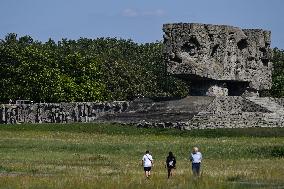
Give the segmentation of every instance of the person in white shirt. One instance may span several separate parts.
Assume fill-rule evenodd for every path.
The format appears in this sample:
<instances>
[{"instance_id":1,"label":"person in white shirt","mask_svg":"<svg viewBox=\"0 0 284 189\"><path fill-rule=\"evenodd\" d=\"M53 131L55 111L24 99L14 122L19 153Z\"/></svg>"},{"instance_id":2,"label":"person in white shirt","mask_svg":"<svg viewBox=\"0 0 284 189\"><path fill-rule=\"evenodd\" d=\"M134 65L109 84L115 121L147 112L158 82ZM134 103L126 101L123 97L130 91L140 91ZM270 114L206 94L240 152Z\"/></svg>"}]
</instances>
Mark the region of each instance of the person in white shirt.
<instances>
[{"instance_id":1,"label":"person in white shirt","mask_svg":"<svg viewBox=\"0 0 284 189\"><path fill-rule=\"evenodd\" d=\"M145 177L148 178L150 177L151 173L151 168L153 165L153 161L152 154L151 156L149 150L147 150L145 154L144 156L143 154L142 161L142 166L144 167Z\"/></svg>"},{"instance_id":2,"label":"person in white shirt","mask_svg":"<svg viewBox=\"0 0 284 189\"><path fill-rule=\"evenodd\" d=\"M199 153L199 149L197 147L193 147L192 153L191 153L189 158L192 163L192 171L194 176L200 176L200 166L201 168L202 155L200 151Z\"/></svg>"}]
</instances>

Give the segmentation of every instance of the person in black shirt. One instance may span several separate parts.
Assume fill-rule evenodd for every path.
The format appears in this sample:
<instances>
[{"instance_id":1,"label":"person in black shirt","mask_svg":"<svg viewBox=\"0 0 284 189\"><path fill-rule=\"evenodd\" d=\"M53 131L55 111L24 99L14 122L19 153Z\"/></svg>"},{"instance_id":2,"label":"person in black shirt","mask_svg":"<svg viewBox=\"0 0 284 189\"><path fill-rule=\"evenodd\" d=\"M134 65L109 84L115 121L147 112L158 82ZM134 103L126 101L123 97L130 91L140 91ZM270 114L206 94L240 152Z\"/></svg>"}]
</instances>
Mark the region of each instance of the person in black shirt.
<instances>
[{"instance_id":1,"label":"person in black shirt","mask_svg":"<svg viewBox=\"0 0 284 189\"><path fill-rule=\"evenodd\" d=\"M167 168L168 174L168 178L170 178L170 176L173 176L173 169L177 168L176 167L176 159L172 152L169 152L169 154L166 159L166 163L165 167Z\"/></svg>"}]
</instances>

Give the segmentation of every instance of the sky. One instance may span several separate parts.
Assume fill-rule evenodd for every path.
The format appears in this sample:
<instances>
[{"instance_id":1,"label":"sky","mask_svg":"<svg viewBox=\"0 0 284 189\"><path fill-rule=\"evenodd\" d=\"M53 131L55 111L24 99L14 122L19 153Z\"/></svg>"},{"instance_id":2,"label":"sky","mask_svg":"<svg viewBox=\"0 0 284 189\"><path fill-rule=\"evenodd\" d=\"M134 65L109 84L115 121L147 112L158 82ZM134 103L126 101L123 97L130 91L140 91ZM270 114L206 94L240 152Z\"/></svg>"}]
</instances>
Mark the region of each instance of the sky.
<instances>
[{"instance_id":1,"label":"sky","mask_svg":"<svg viewBox=\"0 0 284 189\"><path fill-rule=\"evenodd\" d=\"M182 0L0 0L0 38L3 39L9 33L16 33L19 37L27 35L31 36L33 39L44 42L50 38L56 41L60 40L64 38L77 40L81 37L94 39L100 37L114 37L126 39L131 39L138 43L142 43L153 42L162 40L163 33L162 29L162 25L166 23L175 23L179 22L190 23L221 24L230 25L242 28L256 28L268 30L272 31L272 42L271 47L277 47L284 50L284 0Z\"/></svg>"}]
</instances>

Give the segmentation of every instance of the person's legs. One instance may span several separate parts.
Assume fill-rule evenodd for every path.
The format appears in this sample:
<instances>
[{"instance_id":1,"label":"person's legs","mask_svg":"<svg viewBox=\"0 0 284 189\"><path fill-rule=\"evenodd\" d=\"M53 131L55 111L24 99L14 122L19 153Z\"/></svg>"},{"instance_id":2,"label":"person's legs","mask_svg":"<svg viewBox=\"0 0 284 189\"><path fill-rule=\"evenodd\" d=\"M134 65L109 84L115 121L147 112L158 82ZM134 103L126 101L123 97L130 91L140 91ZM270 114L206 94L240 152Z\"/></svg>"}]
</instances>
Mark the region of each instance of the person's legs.
<instances>
[{"instance_id":1,"label":"person's legs","mask_svg":"<svg viewBox=\"0 0 284 189\"><path fill-rule=\"evenodd\" d=\"M200 162L197 166L197 175L199 178L200 174Z\"/></svg>"},{"instance_id":2,"label":"person's legs","mask_svg":"<svg viewBox=\"0 0 284 189\"><path fill-rule=\"evenodd\" d=\"M144 167L144 170L145 178L148 178L148 171L147 167Z\"/></svg>"},{"instance_id":3,"label":"person's legs","mask_svg":"<svg viewBox=\"0 0 284 189\"><path fill-rule=\"evenodd\" d=\"M171 175L171 168L167 168L168 174L168 179Z\"/></svg>"},{"instance_id":4,"label":"person's legs","mask_svg":"<svg viewBox=\"0 0 284 189\"><path fill-rule=\"evenodd\" d=\"M174 169L176 168L172 168L171 171L171 176L174 176Z\"/></svg>"},{"instance_id":5,"label":"person's legs","mask_svg":"<svg viewBox=\"0 0 284 189\"><path fill-rule=\"evenodd\" d=\"M144 167L145 177L148 178L149 178L149 177L151 174L150 170L151 172L151 167Z\"/></svg>"},{"instance_id":6,"label":"person's legs","mask_svg":"<svg viewBox=\"0 0 284 189\"><path fill-rule=\"evenodd\" d=\"M192 171L194 176L199 176L200 174L200 163L192 163Z\"/></svg>"}]
</instances>

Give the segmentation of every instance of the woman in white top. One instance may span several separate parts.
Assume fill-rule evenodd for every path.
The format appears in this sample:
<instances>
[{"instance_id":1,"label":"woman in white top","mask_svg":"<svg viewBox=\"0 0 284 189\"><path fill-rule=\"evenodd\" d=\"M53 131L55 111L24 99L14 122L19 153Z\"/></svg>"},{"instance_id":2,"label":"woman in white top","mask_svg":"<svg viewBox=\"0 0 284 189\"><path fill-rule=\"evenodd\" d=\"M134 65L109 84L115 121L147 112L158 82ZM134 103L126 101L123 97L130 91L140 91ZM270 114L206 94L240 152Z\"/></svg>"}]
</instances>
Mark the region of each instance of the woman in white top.
<instances>
[{"instance_id":1,"label":"woman in white top","mask_svg":"<svg viewBox=\"0 0 284 189\"><path fill-rule=\"evenodd\" d=\"M193 147L192 154L191 152L190 158L189 158L192 163L192 171L194 176L200 176L200 170L202 158L202 155L200 151L199 153L199 149L197 147Z\"/></svg>"},{"instance_id":2,"label":"woman in white top","mask_svg":"<svg viewBox=\"0 0 284 189\"><path fill-rule=\"evenodd\" d=\"M144 167L145 177L148 178L150 177L151 173L151 168L153 165L153 159L149 152L149 150L147 150L145 154L144 156L143 154L142 161L142 166Z\"/></svg>"}]
</instances>

